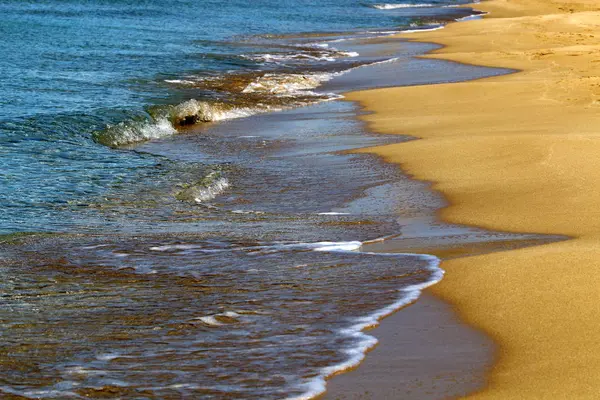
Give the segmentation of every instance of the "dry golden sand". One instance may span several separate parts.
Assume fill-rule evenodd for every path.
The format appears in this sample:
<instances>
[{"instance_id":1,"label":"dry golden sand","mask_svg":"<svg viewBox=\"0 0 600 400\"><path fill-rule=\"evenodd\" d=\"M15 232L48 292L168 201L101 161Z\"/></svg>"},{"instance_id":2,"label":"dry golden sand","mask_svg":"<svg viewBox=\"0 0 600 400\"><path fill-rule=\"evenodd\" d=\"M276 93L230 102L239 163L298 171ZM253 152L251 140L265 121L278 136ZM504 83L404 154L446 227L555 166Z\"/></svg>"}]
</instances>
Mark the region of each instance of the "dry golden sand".
<instances>
[{"instance_id":1,"label":"dry golden sand","mask_svg":"<svg viewBox=\"0 0 600 400\"><path fill-rule=\"evenodd\" d=\"M349 98L360 102L371 114L365 117L375 131L416 136L421 140L369 149L402 166L413 177L434 182L434 187L446 196L450 205L439 213L445 221L481 226L495 230L568 235L574 239L536 247L446 261L443 266L448 276L432 291L454 305L464 320L488 333L499 344L499 357L490 375L487 388L472 396L490 398L600 398L600 2L596 0L561 1L555 0L495 0L475 6L492 13L484 19L453 24L443 30L406 35L412 39L447 45L431 56L466 63L519 69L518 73L471 82L374 90L349 94Z\"/></svg>"}]
</instances>

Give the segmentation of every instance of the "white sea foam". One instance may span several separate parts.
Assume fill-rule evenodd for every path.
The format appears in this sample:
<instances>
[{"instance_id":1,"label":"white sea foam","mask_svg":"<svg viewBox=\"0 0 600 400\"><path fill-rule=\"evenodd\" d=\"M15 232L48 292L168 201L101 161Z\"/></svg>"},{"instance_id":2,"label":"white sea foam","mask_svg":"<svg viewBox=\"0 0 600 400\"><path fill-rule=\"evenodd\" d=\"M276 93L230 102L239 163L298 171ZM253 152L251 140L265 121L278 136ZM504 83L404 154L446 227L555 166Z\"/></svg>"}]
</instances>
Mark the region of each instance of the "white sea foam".
<instances>
[{"instance_id":1,"label":"white sea foam","mask_svg":"<svg viewBox=\"0 0 600 400\"><path fill-rule=\"evenodd\" d=\"M235 318L240 317L240 314L234 311L227 311L225 312L218 315L220 315L231 318Z\"/></svg>"},{"instance_id":2,"label":"white sea foam","mask_svg":"<svg viewBox=\"0 0 600 400\"><path fill-rule=\"evenodd\" d=\"M349 242L320 242L312 244L314 251L327 252L332 252L341 251L345 252L350 251L357 251L362 247L362 242L358 241L351 241Z\"/></svg>"},{"instance_id":3,"label":"white sea foam","mask_svg":"<svg viewBox=\"0 0 600 400\"><path fill-rule=\"evenodd\" d=\"M220 326L224 324L220 322L213 316L203 316L205 317L200 317L197 319L208 325L213 326Z\"/></svg>"},{"instance_id":4,"label":"white sea foam","mask_svg":"<svg viewBox=\"0 0 600 400\"><path fill-rule=\"evenodd\" d=\"M199 320L207 325L214 326L221 326L227 324L219 320L219 317L225 317L230 319L237 320L241 315L234 311L228 311L212 315L199 317L193 320Z\"/></svg>"},{"instance_id":5,"label":"white sea foam","mask_svg":"<svg viewBox=\"0 0 600 400\"><path fill-rule=\"evenodd\" d=\"M417 4L405 3L400 3L394 4L387 3L383 4L375 4L371 6L374 8L384 10L396 9L405 8L418 8L435 7L435 5L434 4L424 3Z\"/></svg>"},{"instance_id":6,"label":"white sea foam","mask_svg":"<svg viewBox=\"0 0 600 400\"><path fill-rule=\"evenodd\" d=\"M455 21L460 22L462 22L474 20L478 20L482 18L483 16L489 14L487 13L480 13L482 14L471 15L456 19L455 20Z\"/></svg>"},{"instance_id":7,"label":"white sea foam","mask_svg":"<svg viewBox=\"0 0 600 400\"><path fill-rule=\"evenodd\" d=\"M328 48L329 46L329 44L325 43L309 43L308 46L323 48Z\"/></svg>"},{"instance_id":8,"label":"white sea foam","mask_svg":"<svg viewBox=\"0 0 600 400\"><path fill-rule=\"evenodd\" d=\"M164 80L164 82L173 84L186 85L193 85L197 83L197 82L191 80L179 79L174 79L170 80Z\"/></svg>"},{"instance_id":9,"label":"white sea foam","mask_svg":"<svg viewBox=\"0 0 600 400\"><path fill-rule=\"evenodd\" d=\"M327 73L320 74L266 74L254 80L243 89L242 93L267 93L282 96L309 95L317 95L322 96L325 94L315 93L310 90L315 89L325 82L333 78L337 74Z\"/></svg>"},{"instance_id":10,"label":"white sea foam","mask_svg":"<svg viewBox=\"0 0 600 400\"><path fill-rule=\"evenodd\" d=\"M245 94L262 94L280 97L301 98L297 103L292 103L278 107L274 107L259 103L253 107L241 107L226 103L202 101L191 99L174 106L167 106L160 108L152 114L152 119L127 121L108 127L102 131L95 132L93 136L96 142L112 147L117 147L175 135L182 126L205 122L213 122L248 117L256 114L285 109L305 104L314 103L309 99L313 97L315 102L330 101L340 99L345 96L335 93L322 93L314 90L326 82L353 69L331 73L288 74L274 73L268 73L258 77L251 82L241 91ZM314 56L302 53L302 57L333 58L358 56L358 52L343 52L332 48L327 50L323 50L321 55ZM210 188L195 198L198 203L208 201L217 193L225 189L229 183L221 181L214 188ZM165 81L174 84L197 84L193 77L185 77L185 79L170 79ZM267 54L258 56L273 59L279 57L300 57L299 53L291 55L277 56ZM326 43L312 43L312 47L324 49L330 45ZM394 59L368 64L373 65L378 63L394 61Z\"/></svg>"},{"instance_id":11,"label":"white sea foam","mask_svg":"<svg viewBox=\"0 0 600 400\"><path fill-rule=\"evenodd\" d=\"M346 37L337 39L329 40L328 43L335 43L351 41L373 39L377 38L390 36L398 33L401 31L367 31L365 33L374 35L372 36L368 36Z\"/></svg>"},{"instance_id":12,"label":"white sea foam","mask_svg":"<svg viewBox=\"0 0 600 400\"><path fill-rule=\"evenodd\" d=\"M279 63L287 61L300 60L325 61L335 61L336 57L331 56L326 53L321 55L313 55L304 53L288 54L265 54L255 55L243 57L256 61L272 63Z\"/></svg>"},{"instance_id":13,"label":"white sea foam","mask_svg":"<svg viewBox=\"0 0 600 400\"><path fill-rule=\"evenodd\" d=\"M421 32L434 31L442 29L444 29L444 27L442 24L441 26L437 26L429 28L417 29L415 29L403 30L398 33L412 33Z\"/></svg>"},{"instance_id":14,"label":"white sea foam","mask_svg":"<svg viewBox=\"0 0 600 400\"><path fill-rule=\"evenodd\" d=\"M173 389L190 389L192 390L196 389L200 389L198 388L202 387L196 384L186 383L181 383L179 384L174 384L167 386L168 388Z\"/></svg>"},{"instance_id":15,"label":"white sea foam","mask_svg":"<svg viewBox=\"0 0 600 400\"><path fill-rule=\"evenodd\" d=\"M245 210L233 210L232 213L237 214L251 214L260 215L265 214L265 213L261 211Z\"/></svg>"},{"instance_id":16,"label":"white sea foam","mask_svg":"<svg viewBox=\"0 0 600 400\"><path fill-rule=\"evenodd\" d=\"M386 59L387 60L377 61L363 66L355 67L358 68L365 67L383 64L395 62L399 60L399 58L395 57L394 58Z\"/></svg>"},{"instance_id":17,"label":"white sea foam","mask_svg":"<svg viewBox=\"0 0 600 400\"><path fill-rule=\"evenodd\" d=\"M334 61L340 58L347 58L359 56L359 53L353 51L349 52L344 51L340 51L334 48L327 48L330 46L326 43L313 43L308 46L312 47L316 49L310 53L306 52L302 52L287 54L269 54L271 53L259 54L244 55L241 57L259 62L276 63L283 63L289 61L301 60L322 61Z\"/></svg>"},{"instance_id":18,"label":"white sea foam","mask_svg":"<svg viewBox=\"0 0 600 400\"><path fill-rule=\"evenodd\" d=\"M73 366L71 367L67 367L65 371L67 374L74 375L81 375L100 376L107 375L107 371L97 369L93 369L87 368L83 366Z\"/></svg>"},{"instance_id":19,"label":"white sea foam","mask_svg":"<svg viewBox=\"0 0 600 400\"><path fill-rule=\"evenodd\" d=\"M428 268L432 271L433 275L429 281L422 283L402 288L399 290L400 296L398 300L392 304L377 311L367 316L356 319L355 324L348 328L342 329L338 333L343 336L357 339L357 344L353 347L344 351L348 358L344 362L321 369L320 374L305 384L306 391L302 395L288 398L287 400L307 400L315 398L325 392L326 388L326 379L335 374L347 370L356 366L362 362L368 350L374 347L379 342L376 338L364 332L364 329L377 325L381 319L410 304L417 300L420 295L422 290L438 282L442 279L444 272L439 266L440 260L436 257L428 255L405 254L365 253L366 254L388 257L408 256L417 257L429 262Z\"/></svg>"},{"instance_id":20,"label":"white sea foam","mask_svg":"<svg viewBox=\"0 0 600 400\"><path fill-rule=\"evenodd\" d=\"M221 178L206 187L198 190L196 196L193 200L197 203L201 203L206 201L210 201L225 191L230 185L229 181L225 178Z\"/></svg>"},{"instance_id":21,"label":"white sea foam","mask_svg":"<svg viewBox=\"0 0 600 400\"><path fill-rule=\"evenodd\" d=\"M246 249L256 250L260 250L265 253L272 253L282 251L300 251L304 250L308 251L331 252L347 252L351 251L353 252L357 250L362 246L362 242L358 241L338 242L322 241L324 242L302 243L280 243L272 245L258 246Z\"/></svg>"},{"instance_id":22,"label":"white sea foam","mask_svg":"<svg viewBox=\"0 0 600 400\"><path fill-rule=\"evenodd\" d=\"M320 212L322 213L318 213L318 215L329 215L333 216L338 215L349 215L349 213L341 212Z\"/></svg>"},{"instance_id":23,"label":"white sea foam","mask_svg":"<svg viewBox=\"0 0 600 400\"><path fill-rule=\"evenodd\" d=\"M312 399L325 392L328 377L356 366L361 363L368 351L379 342L376 338L364 332L366 328L378 325L381 319L416 301L424 289L438 282L443 278L444 272L439 266L440 261L436 256L405 253L385 253L359 252L364 242L358 241L346 241L340 242L322 241L320 242L298 243L278 243L261 246L251 246L244 249L253 251L260 250L269 252L290 251L308 251L361 254L378 257L406 257L415 258L427 262L427 268L431 273L431 278L426 282L399 288L397 300L391 304L362 317L356 318L350 327L340 329L337 333L341 336L352 339L354 343L352 347L342 350L346 356L346 360L340 363L323 368L319 371L319 375L302 384L305 392L301 395L287 400L307 400ZM215 314L193 318L207 325L217 327L225 325L230 322L226 318L236 320L241 317L239 312L231 310ZM158 246L151 249L162 251L172 249L191 248L195 245L177 245ZM381 241L395 236L391 236L375 239L369 242ZM222 251L231 251L223 249Z\"/></svg>"},{"instance_id":24,"label":"white sea foam","mask_svg":"<svg viewBox=\"0 0 600 400\"><path fill-rule=\"evenodd\" d=\"M110 361L112 360L120 357L120 353L103 353L105 354L100 354L96 356L97 359L101 361Z\"/></svg>"}]
</instances>

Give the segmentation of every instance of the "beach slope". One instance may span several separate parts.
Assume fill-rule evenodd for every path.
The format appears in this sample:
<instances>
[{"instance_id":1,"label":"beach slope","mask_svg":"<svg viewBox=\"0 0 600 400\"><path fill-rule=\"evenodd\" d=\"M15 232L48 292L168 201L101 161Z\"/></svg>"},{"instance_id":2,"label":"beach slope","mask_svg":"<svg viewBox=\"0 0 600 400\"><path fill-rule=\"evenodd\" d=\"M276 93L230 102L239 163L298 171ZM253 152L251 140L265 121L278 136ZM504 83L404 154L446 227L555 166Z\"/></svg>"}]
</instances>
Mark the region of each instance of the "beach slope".
<instances>
[{"instance_id":1,"label":"beach slope","mask_svg":"<svg viewBox=\"0 0 600 400\"><path fill-rule=\"evenodd\" d=\"M376 132L416 136L419 140L363 150L381 155L389 162L398 163L412 177L433 182L435 188L445 195L449 204L439 215L445 221L503 231L564 235L572 239L536 247L450 260L442 264L448 275L432 292L454 305L463 319L491 336L498 343L498 356L486 389L472 396L490 398L597 398L600 391L600 162L600 3L590 0L493 0L475 6L490 13L484 19L452 24L443 30L402 35L411 39L446 45L429 56L466 63L515 69L514 74L461 83L382 89L351 93L349 99L360 102L369 114L363 117Z\"/></svg>"}]
</instances>

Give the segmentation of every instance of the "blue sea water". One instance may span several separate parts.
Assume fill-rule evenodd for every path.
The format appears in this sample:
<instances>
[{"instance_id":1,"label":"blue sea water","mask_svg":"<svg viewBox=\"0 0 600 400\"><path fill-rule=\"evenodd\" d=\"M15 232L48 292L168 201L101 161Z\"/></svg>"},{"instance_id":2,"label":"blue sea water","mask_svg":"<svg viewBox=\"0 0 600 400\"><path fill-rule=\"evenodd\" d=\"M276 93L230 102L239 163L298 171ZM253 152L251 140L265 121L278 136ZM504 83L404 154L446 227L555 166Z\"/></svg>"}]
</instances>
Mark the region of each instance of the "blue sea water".
<instances>
[{"instance_id":1,"label":"blue sea water","mask_svg":"<svg viewBox=\"0 0 600 400\"><path fill-rule=\"evenodd\" d=\"M387 16L356 1L219 1L4 1L0 6L2 44L1 84L2 90L2 119L65 113L89 113L108 108L133 108L146 105L153 96L162 97L165 93L155 86L157 76L176 76L187 71L237 69L245 66L205 57L209 53L235 54L236 49L218 45L218 41L239 39L253 35L347 30L370 27L394 26L406 23L406 18Z\"/></svg>"},{"instance_id":2,"label":"blue sea water","mask_svg":"<svg viewBox=\"0 0 600 400\"><path fill-rule=\"evenodd\" d=\"M261 47L248 42L255 36L323 32L347 32L400 29L425 21L422 9L381 10L373 7L377 2L366 0L314 0L200 1L56 0L34 1L9 0L0 3L0 93L0 202L3 213L0 218L0 233L68 230L74 216L63 207L88 201L90 196L100 196L113 182L121 183L133 178L132 170L155 165L156 159L134 152L116 152L94 142L91 134L109 125L144 115L147 107L158 104L170 104L203 94L175 91L164 81L181 79L182 75L216 76L237 71L259 71L265 68L263 63L239 57L244 53L260 53ZM435 1L426 4L457 4L453 0ZM263 44L263 51L269 52L268 44ZM417 18L411 10L421 12Z\"/></svg>"},{"instance_id":3,"label":"blue sea water","mask_svg":"<svg viewBox=\"0 0 600 400\"><path fill-rule=\"evenodd\" d=\"M35 1L0 1L0 331L3 341L0 363L0 395L24 398L105 398L144 399L180 398L307 399L322 393L328 376L357 364L376 340L361 330L417 298L420 290L442 278L435 257L410 254L376 254L359 251L363 243L399 232L398 208L413 210L436 202L420 192L411 206L407 196L395 198L403 177L397 169L366 155L345 154L344 150L404 140L368 134L356 119L358 111L354 104L337 100L353 79L334 84L339 74L376 64L387 66L381 77L397 75L392 63L403 50L382 42L369 48L354 43L408 29L429 29L473 13L459 8L456 0L413 0L385 3L372 0L161 0L55 0ZM417 63L402 70L414 75L405 82L420 82ZM361 75L360 88L368 87L368 75ZM24 240L20 233L39 233Z\"/></svg>"}]
</instances>

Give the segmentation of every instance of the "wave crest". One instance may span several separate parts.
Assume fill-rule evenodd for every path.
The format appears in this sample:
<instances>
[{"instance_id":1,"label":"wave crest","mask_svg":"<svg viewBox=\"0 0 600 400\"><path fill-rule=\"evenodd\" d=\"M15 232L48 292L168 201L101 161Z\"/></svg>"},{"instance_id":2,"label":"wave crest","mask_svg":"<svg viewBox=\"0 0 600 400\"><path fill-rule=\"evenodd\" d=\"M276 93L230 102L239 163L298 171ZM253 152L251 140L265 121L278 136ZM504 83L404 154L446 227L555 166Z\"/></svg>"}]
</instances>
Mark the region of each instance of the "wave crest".
<instances>
[{"instance_id":1,"label":"wave crest","mask_svg":"<svg viewBox=\"0 0 600 400\"><path fill-rule=\"evenodd\" d=\"M95 142L114 148L169 136L176 134L178 128L199 123L213 122L230 119L240 118L252 115L262 111L258 108L240 107L225 103L200 101L192 99L173 106L162 106L149 110L150 118L143 120L132 120L119 123L115 125L109 125L103 130L94 133L93 138Z\"/></svg>"},{"instance_id":2,"label":"wave crest","mask_svg":"<svg viewBox=\"0 0 600 400\"><path fill-rule=\"evenodd\" d=\"M175 194L175 198L181 201L200 203L212 200L213 199L224 192L230 185L229 180L218 171L213 171L199 181L192 184L186 185L178 192Z\"/></svg>"},{"instance_id":3,"label":"wave crest","mask_svg":"<svg viewBox=\"0 0 600 400\"><path fill-rule=\"evenodd\" d=\"M175 129L167 119L162 118L154 121L147 120L141 121L134 120L122 122L115 125L108 125L104 130L95 132L92 137L96 142L109 147L119 147L134 143L150 140L172 135L176 133Z\"/></svg>"},{"instance_id":4,"label":"wave crest","mask_svg":"<svg viewBox=\"0 0 600 400\"><path fill-rule=\"evenodd\" d=\"M244 107L240 108L230 104L217 102L213 103L192 99L169 108L169 120L176 127L195 124L199 122L213 122L244 117L257 113L256 109Z\"/></svg>"}]
</instances>

